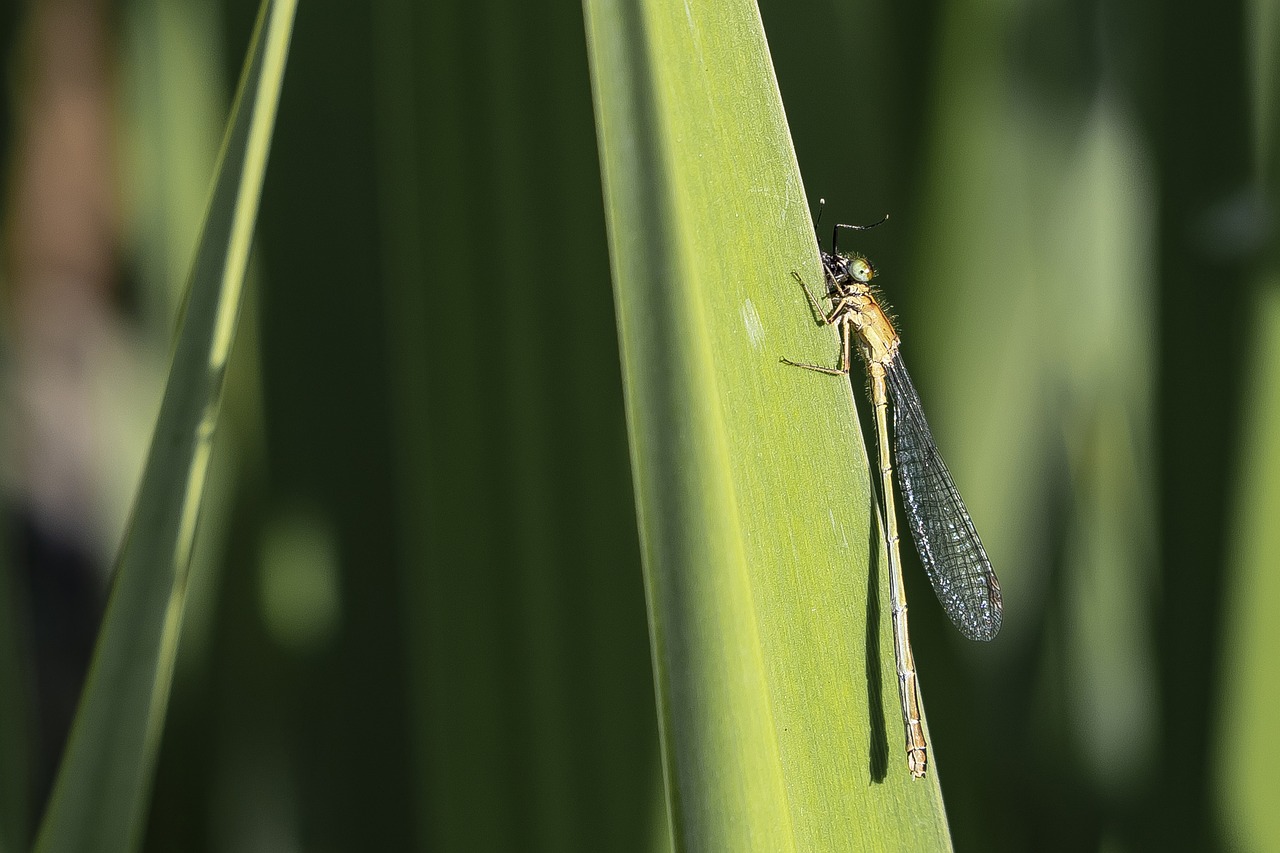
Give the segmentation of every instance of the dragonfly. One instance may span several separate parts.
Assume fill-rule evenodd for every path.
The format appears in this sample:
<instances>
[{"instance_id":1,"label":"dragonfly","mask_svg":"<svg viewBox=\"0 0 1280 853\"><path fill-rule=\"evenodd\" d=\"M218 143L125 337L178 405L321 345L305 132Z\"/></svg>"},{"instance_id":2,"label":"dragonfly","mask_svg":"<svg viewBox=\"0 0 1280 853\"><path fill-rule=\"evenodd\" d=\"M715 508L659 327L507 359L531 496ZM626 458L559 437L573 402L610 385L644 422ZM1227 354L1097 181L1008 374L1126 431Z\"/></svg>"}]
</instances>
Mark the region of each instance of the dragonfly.
<instances>
[{"instance_id":1,"label":"dragonfly","mask_svg":"<svg viewBox=\"0 0 1280 853\"><path fill-rule=\"evenodd\" d=\"M834 225L830 254L819 246L830 309L825 309L801 276L793 272L821 326L837 326L841 343L835 368L783 359L785 364L835 376L848 376L855 344L868 373L876 426L885 545L888 555L891 614L897 675L905 733L908 766L913 778L924 778L928 765L928 746L923 729L919 683L909 638L905 587L903 582L893 475L896 468L907 519L922 563L938 598L956 628L969 640L991 641L1001 629L1003 608L1000 585L971 518L925 420L922 404L900 354L900 338L871 284L877 271L863 255L839 252L836 243L841 230L865 231L887 220L888 216L872 225ZM892 399L893 444L891 453L888 411Z\"/></svg>"}]
</instances>

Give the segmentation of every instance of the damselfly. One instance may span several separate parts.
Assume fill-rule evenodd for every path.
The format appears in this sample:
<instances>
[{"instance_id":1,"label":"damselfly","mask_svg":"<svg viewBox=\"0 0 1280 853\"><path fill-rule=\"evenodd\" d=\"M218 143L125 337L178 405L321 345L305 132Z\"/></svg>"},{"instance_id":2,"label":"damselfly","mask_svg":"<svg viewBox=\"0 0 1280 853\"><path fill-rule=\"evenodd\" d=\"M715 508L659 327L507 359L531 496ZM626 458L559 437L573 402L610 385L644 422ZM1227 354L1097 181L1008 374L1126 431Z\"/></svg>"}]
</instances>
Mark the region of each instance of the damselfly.
<instances>
[{"instance_id":1,"label":"damselfly","mask_svg":"<svg viewBox=\"0 0 1280 853\"><path fill-rule=\"evenodd\" d=\"M908 520L921 560L943 608L961 633L973 640L993 640L1003 620L1000 586L969 514L932 437L920 401L899 353L900 338L869 284L876 274L871 264L859 255L838 252L836 242L840 229L865 230L873 226L835 225L831 252L820 251L831 309L826 312L800 275L792 273L803 289L815 314L824 325L837 325L840 335L839 361L835 368L782 359L783 363L840 377L849 374L854 341L868 371L877 433L884 530L889 561L890 600L895 654L909 768L914 777L924 777L927 767L927 744L922 726L918 680L910 644L892 477L895 462ZM893 449L890 453L888 418L889 397L893 402Z\"/></svg>"}]
</instances>

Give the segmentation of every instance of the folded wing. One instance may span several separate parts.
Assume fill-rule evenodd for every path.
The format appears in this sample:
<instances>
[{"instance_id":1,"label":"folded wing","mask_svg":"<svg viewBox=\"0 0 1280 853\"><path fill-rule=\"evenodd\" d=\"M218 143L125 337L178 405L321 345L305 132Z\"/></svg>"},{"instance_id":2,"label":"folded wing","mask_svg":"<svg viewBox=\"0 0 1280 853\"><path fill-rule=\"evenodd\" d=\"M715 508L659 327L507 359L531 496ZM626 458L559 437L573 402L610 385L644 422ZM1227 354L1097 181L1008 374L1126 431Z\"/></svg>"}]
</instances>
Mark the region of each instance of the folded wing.
<instances>
[{"instance_id":1,"label":"folded wing","mask_svg":"<svg viewBox=\"0 0 1280 853\"><path fill-rule=\"evenodd\" d=\"M885 370L893 403L895 463L909 523L921 559L936 594L953 623L967 638L990 641L999 632L1002 621L1002 599L999 584L975 527L933 439L923 413L921 403L899 354L895 354Z\"/></svg>"}]
</instances>

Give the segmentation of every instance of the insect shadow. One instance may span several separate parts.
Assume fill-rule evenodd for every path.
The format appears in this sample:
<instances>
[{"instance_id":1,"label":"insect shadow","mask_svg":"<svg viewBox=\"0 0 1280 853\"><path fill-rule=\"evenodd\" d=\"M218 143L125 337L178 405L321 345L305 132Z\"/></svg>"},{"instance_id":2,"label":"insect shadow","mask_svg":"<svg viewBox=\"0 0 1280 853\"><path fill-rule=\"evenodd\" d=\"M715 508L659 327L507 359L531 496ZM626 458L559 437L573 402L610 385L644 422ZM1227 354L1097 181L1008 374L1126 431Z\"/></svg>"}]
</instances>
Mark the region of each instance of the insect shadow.
<instances>
[{"instance_id":1,"label":"insect shadow","mask_svg":"<svg viewBox=\"0 0 1280 853\"><path fill-rule=\"evenodd\" d=\"M879 580L882 560L883 533L881 529L883 522L874 504L870 509L868 548L869 554L867 580L866 610L865 665L868 693L868 750L870 778L872 783L883 783L887 776L888 766L888 744L883 702L883 680L880 647L881 600L884 594ZM873 482L873 489L880 487Z\"/></svg>"}]
</instances>

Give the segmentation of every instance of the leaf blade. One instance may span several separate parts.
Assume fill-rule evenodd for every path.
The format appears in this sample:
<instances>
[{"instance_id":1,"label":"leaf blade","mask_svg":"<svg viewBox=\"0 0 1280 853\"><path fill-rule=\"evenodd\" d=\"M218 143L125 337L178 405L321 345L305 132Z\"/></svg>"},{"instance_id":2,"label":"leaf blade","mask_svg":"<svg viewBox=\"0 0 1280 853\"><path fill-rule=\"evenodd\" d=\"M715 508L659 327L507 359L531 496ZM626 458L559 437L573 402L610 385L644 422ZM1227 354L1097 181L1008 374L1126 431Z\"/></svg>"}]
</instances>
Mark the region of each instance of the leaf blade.
<instances>
[{"instance_id":1,"label":"leaf blade","mask_svg":"<svg viewBox=\"0 0 1280 853\"><path fill-rule=\"evenodd\" d=\"M229 353L242 300L243 282L297 0L264 0L229 123L208 212L193 265L170 374L133 515L120 554L107 610L76 718L35 848L41 851L128 850L137 847L165 711L183 608L190 555Z\"/></svg>"},{"instance_id":2,"label":"leaf blade","mask_svg":"<svg viewBox=\"0 0 1280 853\"><path fill-rule=\"evenodd\" d=\"M652 4L587 0L586 11L628 418L673 841L675 849L947 849L949 842L936 777L912 786L896 743L901 743L888 623L877 609L887 594L866 461L848 385L779 365L781 355L822 362L836 352L830 331L806 330L807 307L789 272L820 280L809 217L757 11L750 3Z\"/></svg>"}]
</instances>

